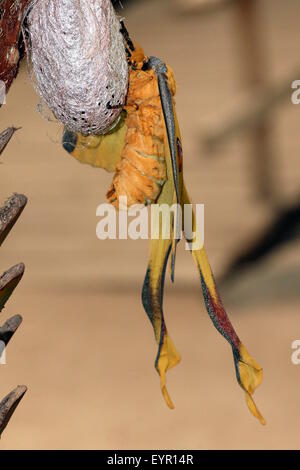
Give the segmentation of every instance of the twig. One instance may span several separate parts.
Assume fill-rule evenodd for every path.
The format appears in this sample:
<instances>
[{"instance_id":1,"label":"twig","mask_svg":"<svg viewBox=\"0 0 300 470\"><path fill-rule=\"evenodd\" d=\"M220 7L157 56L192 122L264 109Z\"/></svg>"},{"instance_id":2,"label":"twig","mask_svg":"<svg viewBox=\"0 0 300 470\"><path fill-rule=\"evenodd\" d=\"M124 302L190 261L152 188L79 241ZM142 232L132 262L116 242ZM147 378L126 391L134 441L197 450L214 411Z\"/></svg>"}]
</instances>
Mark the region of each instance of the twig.
<instances>
[{"instance_id":1,"label":"twig","mask_svg":"<svg viewBox=\"0 0 300 470\"><path fill-rule=\"evenodd\" d=\"M0 155L1 155L10 141L16 131L17 131L21 128L9 127L1 133L0 134Z\"/></svg>"},{"instance_id":2,"label":"twig","mask_svg":"<svg viewBox=\"0 0 300 470\"><path fill-rule=\"evenodd\" d=\"M22 322L22 317L19 315L15 315L5 322L5 323L0 329L0 340L6 347L21 324Z\"/></svg>"},{"instance_id":3,"label":"twig","mask_svg":"<svg viewBox=\"0 0 300 470\"><path fill-rule=\"evenodd\" d=\"M18 405L25 394L27 390L27 386L21 385L23 386L19 386L15 389L2 400L0 404L0 436L1 436L12 416Z\"/></svg>"},{"instance_id":4,"label":"twig","mask_svg":"<svg viewBox=\"0 0 300 470\"><path fill-rule=\"evenodd\" d=\"M0 208L0 246L1 246L15 224L20 216L25 207L27 203L27 199L26 196L19 194L15 194L10 197L2 208Z\"/></svg>"},{"instance_id":5,"label":"twig","mask_svg":"<svg viewBox=\"0 0 300 470\"><path fill-rule=\"evenodd\" d=\"M13 267L3 274L0 280L0 312L2 311L6 303L19 283L23 276L25 268L24 264L21 263Z\"/></svg>"},{"instance_id":6,"label":"twig","mask_svg":"<svg viewBox=\"0 0 300 470\"><path fill-rule=\"evenodd\" d=\"M18 219L27 203L27 199L24 195L14 194L5 204L0 210L0 247ZM16 287L22 278L25 269L24 264L20 263L10 269L1 276L0 281L0 313ZM0 404L0 438L10 419L27 390L26 386L19 386L3 399ZM8 320L0 329L0 341L3 348L5 348L20 325L22 321L21 315L16 315Z\"/></svg>"}]
</instances>

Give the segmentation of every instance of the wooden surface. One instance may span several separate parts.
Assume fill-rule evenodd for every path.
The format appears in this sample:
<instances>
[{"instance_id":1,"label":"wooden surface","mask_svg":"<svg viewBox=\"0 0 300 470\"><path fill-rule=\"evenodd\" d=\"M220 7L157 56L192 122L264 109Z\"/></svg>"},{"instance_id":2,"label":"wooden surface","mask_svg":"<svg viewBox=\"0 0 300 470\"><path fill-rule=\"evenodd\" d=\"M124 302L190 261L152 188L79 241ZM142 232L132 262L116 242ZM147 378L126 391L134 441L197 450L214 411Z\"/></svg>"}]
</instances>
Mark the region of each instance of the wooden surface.
<instances>
[{"instance_id":1,"label":"wooden surface","mask_svg":"<svg viewBox=\"0 0 300 470\"><path fill-rule=\"evenodd\" d=\"M300 336L299 305L299 243L291 244L234 284L225 294L225 303L238 332L252 354L264 366L265 380L255 397L269 424L263 429L248 413L242 392L236 384L230 350L214 329L204 310L197 276L190 256L181 248L178 255L175 287L168 283L165 309L171 335L183 356L183 363L169 374L169 388L176 405L174 413L166 408L160 395L159 381L153 365L156 350L150 326L141 306L140 295L148 254L148 242L114 241L101 242L96 239L96 208L103 200L112 176L73 161L60 147L61 128L43 119L36 109L38 101L24 66L0 115L0 128L22 126L5 152L0 171L0 197L2 201L15 190L29 197L27 209L1 251L1 265L5 267L22 260L26 265L26 274L5 314L23 313L24 322L16 340L8 348L8 364L1 372L0 397L17 383L27 383L29 390L1 442L1 448L265 448L299 448L298 434L300 415L300 368L291 364L291 343ZM247 140L243 135L219 149L220 158L209 160L200 152L199 133L208 115L232 100L244 87L238 78L239 65L235 54L234 17L229 8L221 15L207 17L202 23L196 18L180 18L167 2L148 1L125 11L128 27L148 53L160 56L173 66L178 82L177 107L184 141L185 177L194 202L205 203L205 232L207 249L216 275L221 274L230 256L264 227L272 217L266 207L253 199L254 189L249 184L247 161ZM261 0L264 31L272 77L279 79L299 64L299 24L300 6L298 0ZM277 149L278 171L282 200L287 201L299 193L300 173L300 108L287 101L276 114L274 141Z\"/></svg>"}]
</instances>

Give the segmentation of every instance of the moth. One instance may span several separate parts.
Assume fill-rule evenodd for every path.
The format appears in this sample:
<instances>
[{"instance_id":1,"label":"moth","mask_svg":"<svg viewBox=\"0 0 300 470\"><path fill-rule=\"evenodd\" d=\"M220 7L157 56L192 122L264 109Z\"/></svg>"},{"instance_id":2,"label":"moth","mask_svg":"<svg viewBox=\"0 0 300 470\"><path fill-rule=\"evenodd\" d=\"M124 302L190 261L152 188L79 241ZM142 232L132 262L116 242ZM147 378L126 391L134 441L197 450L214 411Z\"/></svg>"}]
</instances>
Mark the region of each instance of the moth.
<instances>
[{"instance_id":1,"label":"moth","mask_svg":"<svg viewBox=\"0 0 300 470\"><path fill-rule=\"evenodd\" d=\"M131 40L123 22L121 24L129 65L129 86L126 104L116 125L105 135L82 136L65 129L63 137L63 146L71 156L83 163L102 168L114 173L113 180L107 194L108 201L118 208L120 196L127 196L129 206L137 203L167 205L179 204L184 214L185 205L192 204L184 182L182 142L175 106L176 82L172 69L158 58L145 56L144 51ZM166 387L166 374L169 369L177 365L181 358L168 332L163 311L163 295L167 266L169 261L171 277L174 282L176 247L179 240L176 229L176 211L171 217L172 234L168 240L163 237L163 220L158 221L159 239L152 239L150 243L150 255L142 293L142 300L144 308L152 325L158 349L155 361L155 367L159 375L162 394L168 406L175 408ZM222 304L204 246L191 252L198 271L207 311L215 327L228 342L232 349L237 381L245 393L247 405L252 413L263 425L265 422L253 399L253 393L262 381L262 368L250 355L235 331ZM192 219L193 231L197 232L196 219L193 212Z\"/></svg>"}]
</instances>

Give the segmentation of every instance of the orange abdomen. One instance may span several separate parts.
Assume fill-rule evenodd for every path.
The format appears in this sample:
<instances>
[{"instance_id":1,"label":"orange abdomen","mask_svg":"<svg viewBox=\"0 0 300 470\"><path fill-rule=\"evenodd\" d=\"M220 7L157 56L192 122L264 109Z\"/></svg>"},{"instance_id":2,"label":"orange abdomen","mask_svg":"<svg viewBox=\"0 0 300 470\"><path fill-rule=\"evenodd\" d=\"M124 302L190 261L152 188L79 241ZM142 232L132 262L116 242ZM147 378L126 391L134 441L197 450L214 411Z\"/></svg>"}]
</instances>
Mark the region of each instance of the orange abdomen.
<instances>
[{"instance_id":1,"label":"orange abdomen","mask_svg":"<svg viewBox=\"0 0 300 470\"><path fill-rule=\"evenodd\" d=\"M120 196L126 196L128 206L135 204L142 204L147 205L156 201L167 178L167 168L165 159L166 151L165 147L168 143L158 85L157 76L153 70L131 70L130 75L129 88L126 106L127 115L126 122L127 129L124 146L121 157L121 161L117 167L116 172L107 196L109 202L118 207L118 200Z\"/></svg>"}]
</instances>

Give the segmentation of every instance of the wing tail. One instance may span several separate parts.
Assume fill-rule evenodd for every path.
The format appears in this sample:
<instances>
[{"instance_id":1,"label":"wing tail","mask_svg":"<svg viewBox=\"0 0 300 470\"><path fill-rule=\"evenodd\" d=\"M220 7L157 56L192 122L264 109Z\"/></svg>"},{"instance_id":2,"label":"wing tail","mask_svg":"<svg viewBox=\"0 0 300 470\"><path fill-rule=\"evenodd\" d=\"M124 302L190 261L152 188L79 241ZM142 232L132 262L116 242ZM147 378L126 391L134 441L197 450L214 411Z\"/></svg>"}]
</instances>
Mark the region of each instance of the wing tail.
<instances>
[{"instance_id":1,"label":"wing tail","mask_svg":"<svg viewBox=\"0 0 300 470\"><path fill-rule=\"evenodd\" d=\"M167 370L177 365L180 361L181 357L175 347L173 342L168 333L164 319L163 308L163 296L166 268L171 248L170 240L163 240L161 237L157 240L151 240L151 246L149 263L144 283L142 294L143 305L152 325L156 341L158 345L158 350L155 362L155 367L160 377L161 389L164 398L169 408L173 409L174 406L166 387L166 374Z\"/></svg>"},{"instance_id":2,"label":"wing tail","mask_svg":"<svg viewBox=\"0 0 300 470\"><path fill-rule=\"evenodd\" d=\"M265 424L265 420L259 411L252 397L257 387L261 384L263 376L263 372L261 367L250 355L240 340L231 323L228 317L219 295L206 252L204 248L191 249L191 243L189 243L193 258L198 270L207 311L215 327L219 332L228 342L232 348L236 373L237 381L245 393L247 405L252 414L263 424ZM185 187L183 189L183 202L187 205L192 205ZM193 212L192 217L193 232L196 233L196 220Z\"/></svg>"}]
</instances>

